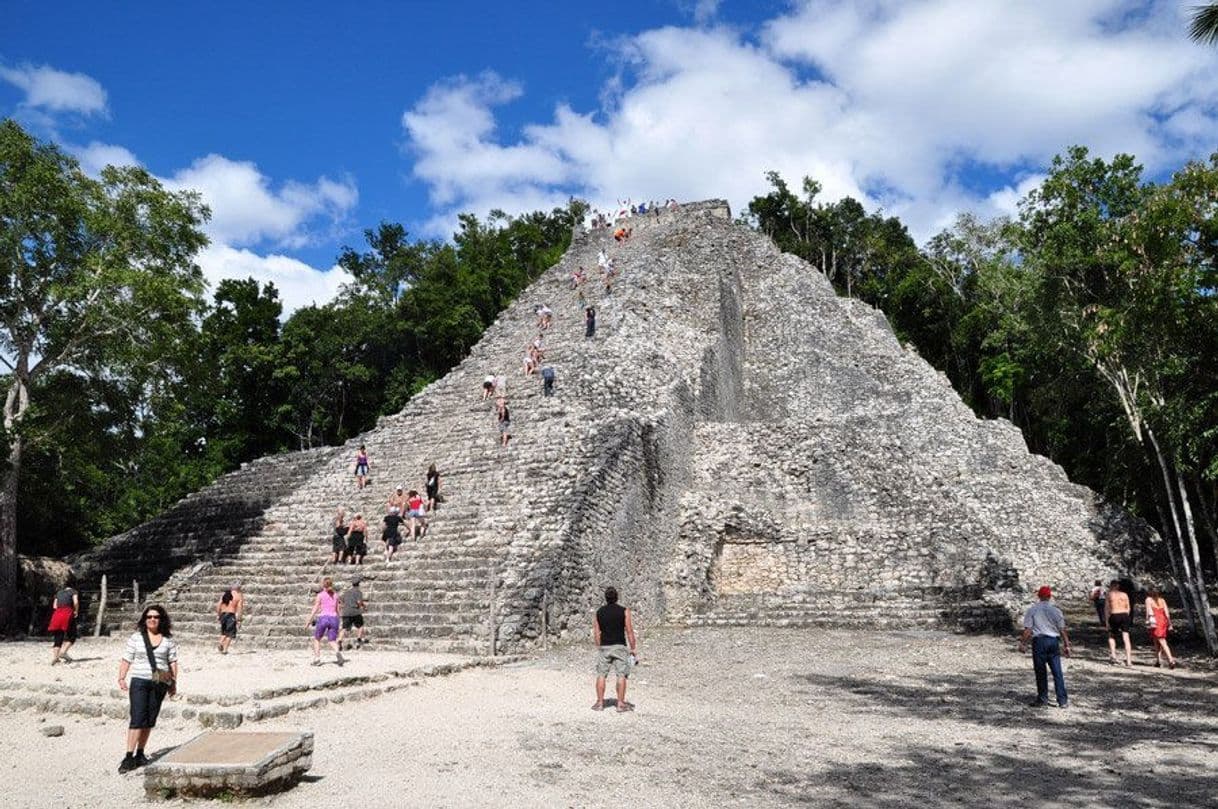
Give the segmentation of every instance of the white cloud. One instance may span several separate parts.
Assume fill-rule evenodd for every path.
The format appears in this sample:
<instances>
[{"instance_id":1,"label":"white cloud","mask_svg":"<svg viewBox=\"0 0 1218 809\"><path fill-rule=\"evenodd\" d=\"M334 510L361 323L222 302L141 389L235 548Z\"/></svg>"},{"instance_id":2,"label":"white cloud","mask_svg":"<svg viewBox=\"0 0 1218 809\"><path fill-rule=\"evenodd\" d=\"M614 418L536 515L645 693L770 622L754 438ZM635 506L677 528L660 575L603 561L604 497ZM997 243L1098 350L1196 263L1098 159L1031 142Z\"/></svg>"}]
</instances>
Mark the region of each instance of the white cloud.
<instances>
[{"instance_id":1,"label":"white cloud","mask_svg":"<svg viewBox=\"0 0 1218 809\"><path fill-rule=\"evenodd\" d=\"M26 96L23 102L25 106L53 113L71 112L86 115L104 115L108 114L106 90L96 80L84 74L63 72L47 66L24 65L18 68L0 67L0 78L24 91Z\"/></svg>"},{"instance_id":2,"label":"white cloud","mask_svg":"<svg viewBox=\"0 0 1218 809\"><path fill-rule=\"evenodd\" d=\"M191 166L175 173L164 181L169 188L198 190L212 211L212 218L206 229L210 237L218 242L239 246L247 246L266 241L281 247L301 247L316 239L307 225L318 217L327 218L335 226L348 215L358 200L358 192L352 179L334 180L324 177L312 184L289 181L276 190L269 179L252 162L231 160L216 153L194 160Z\"/></svg>"},{"instance_id":3,"label":"white cloud","mask_svg":"<svg viewBox=\"0 0 1218 809\"><path fill-rule=\"evenodd\" d=\"M76 157L85 173L96 178L106 166L136 166L141 165L133 153L121 146L94 141L84 146L66 145L67 150Z\"/></svg>"},{"instance_id":4,"label":"white cloud","mask_svg":"<svg viewBox=\"0 0 1218 809\"><path fill-rule=\"evenodd\" d=\"M341 285L352 282L351 276L336 266L328 270L320 270L294 258L280 254L260 255L249 250L239 249L223 244L211 244L196 257L213 291L221 280L254 278L261 283L272 282L278 291L280 300L283 304L285 317L297 309L314 304L324 304L335 298Z\"/></svg>"},{"instance_id":5,"label":"white cloud","mask_svg":"<svg viewBox=\"0 0 1218 809\"><path fill-rule=\"evenodd\" d=\"M437 211L429 226L436 229L458 210L486 211L497 206L514 213L579 194L600 205L629 194L638 199L727 197L737 210L765 187L763 171L777 169L794 185L806 174L821 181L827 199L849 194L901 216L922 239L967 207L983 213L1009 210L1014 197L1053 155L1078 142L1100 154L1131 151L1155 173L1208 153L1217 135L1218 51L1196 46L1187 39L1187 10L1169 1L1091 0L979 3L974 0L808 0L750 33L726 28L658 28L616 43L614 56L633 70L627 80L606 89L601 109L584 112L557 105L552 120L525 125L514 140L498 136L497 110L519 98L526 88L492 73L438 83L402 117L415 156L414 174L428 185Z\"/></svg>"}]
</instances>

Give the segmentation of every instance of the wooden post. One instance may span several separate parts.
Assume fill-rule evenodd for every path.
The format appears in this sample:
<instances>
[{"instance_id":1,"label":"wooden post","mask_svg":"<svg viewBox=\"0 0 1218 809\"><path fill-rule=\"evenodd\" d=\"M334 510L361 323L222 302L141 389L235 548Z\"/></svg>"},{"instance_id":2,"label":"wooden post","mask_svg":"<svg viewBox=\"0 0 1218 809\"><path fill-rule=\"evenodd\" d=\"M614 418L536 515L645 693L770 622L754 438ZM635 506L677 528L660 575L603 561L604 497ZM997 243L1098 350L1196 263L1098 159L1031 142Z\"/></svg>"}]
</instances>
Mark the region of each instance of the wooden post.
<instances>
[{"instance_id":1,"label":"wooden post","mask_svg":"<svg viewBox=\"0 0 1218 809\"><path fill-rule=\"evenodd\" d=\"M496 657L496 641L495 608L496 586L497 585L496 576L492 574L490 583L489 594L488 617L488 637L489 657Z\"/></svg>"},{"instance_id":2,"label":"wooden post","mask_svg":"<svg viewBox=\"0 0 1218 809\"><path fill-rule=\"evenodd\" d=\"M543 592L542 596L540 622L543 650L548 651L548 587Z\"/></svg>"},{"instance_id":3,"label":"wooden post","mask_svg":"<svg viewBox=\"0 0 1218 809\"><path fill-rule=\"evenodd\" d=\"M107 595L107 577L104 573L101 579L99 602L95 627L94 637L100 637L106 605Z\"/></svg>"}]
</instances>

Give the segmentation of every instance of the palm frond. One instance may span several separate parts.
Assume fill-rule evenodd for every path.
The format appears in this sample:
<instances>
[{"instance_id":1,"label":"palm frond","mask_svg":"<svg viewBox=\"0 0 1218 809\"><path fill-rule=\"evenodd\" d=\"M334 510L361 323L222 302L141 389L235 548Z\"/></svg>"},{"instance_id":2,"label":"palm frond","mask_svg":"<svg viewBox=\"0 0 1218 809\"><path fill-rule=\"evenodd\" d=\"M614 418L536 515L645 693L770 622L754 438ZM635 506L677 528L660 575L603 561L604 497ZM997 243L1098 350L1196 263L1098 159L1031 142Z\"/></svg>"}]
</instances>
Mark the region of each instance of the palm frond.
<instances>
[{"instance_id":1,"label":"palm frond","mask_svg":"<svg viewBox=\"0 0 1218 809\"><path fill-rule=\"evenodd\" d=\"M1206 5L1194 7L1194 14L1190 28L1190 37L1195 41L1211 45L1218 44L1218 3L1210 3Z\"/></svg>"}]
</instances>

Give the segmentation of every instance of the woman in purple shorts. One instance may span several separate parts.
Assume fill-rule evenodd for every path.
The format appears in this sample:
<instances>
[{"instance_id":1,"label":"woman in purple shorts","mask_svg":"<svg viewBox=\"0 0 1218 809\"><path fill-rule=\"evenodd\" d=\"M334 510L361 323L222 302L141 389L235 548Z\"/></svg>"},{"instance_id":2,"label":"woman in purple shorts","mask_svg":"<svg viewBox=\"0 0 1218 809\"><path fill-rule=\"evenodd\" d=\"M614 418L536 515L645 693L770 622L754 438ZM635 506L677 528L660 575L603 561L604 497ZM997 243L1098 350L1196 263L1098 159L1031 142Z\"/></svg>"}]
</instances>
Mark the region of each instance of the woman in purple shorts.
<instances>
[{"instance_id":1,"label":"woman in purple shorts","mask_svg":"<svg viewBox=\"0 0 1218 809\"><path fill-rule=\"evenodd\" d=\"M337 644L340 622L338 608L338 595L334 588L332 578L327 576L322 580L322 590L318 592L306 628L313 626L312 644L314 657L312 665L316 666L320 665L321 640L324 635L335 653L337 665L342 666L345 661Z\"/></svg>"}]
</instances>

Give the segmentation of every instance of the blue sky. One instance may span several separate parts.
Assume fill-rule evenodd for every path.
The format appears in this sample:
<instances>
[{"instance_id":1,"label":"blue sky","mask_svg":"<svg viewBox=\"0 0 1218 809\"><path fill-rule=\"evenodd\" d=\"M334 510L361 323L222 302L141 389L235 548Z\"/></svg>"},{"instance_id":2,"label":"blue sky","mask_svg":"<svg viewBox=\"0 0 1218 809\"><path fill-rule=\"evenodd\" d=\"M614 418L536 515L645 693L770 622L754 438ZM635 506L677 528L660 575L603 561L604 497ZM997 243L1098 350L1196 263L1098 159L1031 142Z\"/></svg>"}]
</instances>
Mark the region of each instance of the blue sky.
<instances>
[{"instance_id":1,"label":"blue sky","mask_svg":"<svg viewBox=\"0 0 1218 809\"><path fill-rule=\"evenodd\" d=\"M275 2L206 4L41 2L4 0L0 38L0 115L15 117L37 135L58 141L93 172L107 162L139 162L172 187L199 188L214 209L210 247L199 259L210 278L254 276L276 281L289 308L330 298L343 279L331 266L341 244L360 245L362 229L384 219L403 222L415 235L444 237L460 211L547 209L574 193L606 207L616 199L727 197L737 210L764 187L763 171L776 168L793 181L811 173L833 198L850 193L905 218L918 238L927 238L965 208L986 215L1008 212L1055 153L1080 142L1104 154L1134 152L1156 177L1218 147L1218 53L1186 40L1189 2L936 0L816 0L742 3L687 0L617 4L382 2Z\"/></svg>"}]
</instances>

